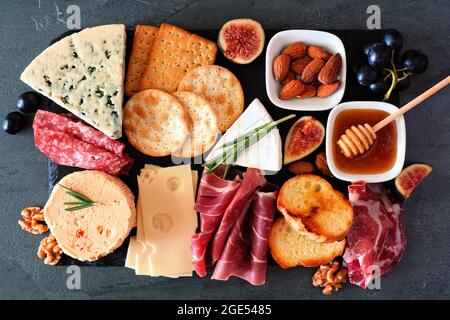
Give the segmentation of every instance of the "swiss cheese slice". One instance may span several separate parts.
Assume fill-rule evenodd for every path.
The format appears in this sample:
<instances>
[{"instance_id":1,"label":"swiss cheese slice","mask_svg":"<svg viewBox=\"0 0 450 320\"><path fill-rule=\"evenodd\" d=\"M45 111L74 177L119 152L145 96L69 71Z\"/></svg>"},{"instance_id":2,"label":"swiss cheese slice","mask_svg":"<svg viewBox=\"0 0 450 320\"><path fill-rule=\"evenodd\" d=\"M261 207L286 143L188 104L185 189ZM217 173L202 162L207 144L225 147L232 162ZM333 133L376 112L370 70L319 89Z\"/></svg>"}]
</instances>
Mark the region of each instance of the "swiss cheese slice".
<instances>
[{"instance_id":1,"label":"swiss cheese slice","mask_svg":"<svg viewBox=\"0 0 450 320\"><path fill-rule=\"evenodd\" d=\"M198 180L198 171L190 171L189 165L162 169L153 165L146 165L141 171L138 181L140 191L137 206L137 236L131 239L127 259L126 266L134 268L137 275L162 276L174 278L186 276L192 276L192 255L190 245L191 237L195 232L197 225L196 213L193 209L195 198L195 192ZM149 189L157 188L161 186L157 181L166 182L167 188L160 193L166 193L166 198L157 198L165 204L168 217L163 215L163 221L158 221L158 214L156 214L157 219L148 223L147 219L151 211L145 199L154 202L154 193L148 193ZM176 221L172 226L174 231L169 230L167 236L163 230L170 218ZM182 204L187 205L186 199L192 204L191 209L181 208ZM170 202L175 198L179 204L172 207ZM175 255L179 260L173 258Z\"/></svg>"},{"instance_id":2,"label":"swiss cheese slice","mask_svg":"<svg viewBox=\"0 0 450 320\"><path fill-rule=\"evenodd\" d=\"M233 164L244 167L261 169L267 174L276 172L280 170L282 166L282 144L280 135L278 129L274 128L266 135L243 151ZM262 125L274 121L259 99L255 99L245 110L241 115L226 132L217 143L207 157L206 162L221 154L221 146L226 143L232 141L242 135Z\"/></svg>"}]
</instances>

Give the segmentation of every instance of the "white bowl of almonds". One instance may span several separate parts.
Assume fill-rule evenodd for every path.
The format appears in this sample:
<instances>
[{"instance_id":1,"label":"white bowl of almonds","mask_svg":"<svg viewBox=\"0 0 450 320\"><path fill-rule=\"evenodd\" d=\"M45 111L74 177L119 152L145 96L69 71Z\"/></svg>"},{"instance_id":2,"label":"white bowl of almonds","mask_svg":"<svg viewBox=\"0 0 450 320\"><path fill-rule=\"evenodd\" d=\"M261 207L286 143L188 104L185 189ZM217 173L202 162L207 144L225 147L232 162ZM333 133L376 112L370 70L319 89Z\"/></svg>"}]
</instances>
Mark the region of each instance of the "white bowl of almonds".
<instances>
[{"instance_id":1,"label":"white bowl of almonds","mask_svg":"<svg viewBox=\"0 0 450 320\"><path fill-rule=\"evenodd\" d=\"M266 89L268 96L272 103L280 108L299 111L317 111L328 110L339 104L345 92L347 63L345 48L340 38L333 34L324 31L306 30L287 30L275 34L269 42L266 52Z\"/></svg>"}]
</instances>

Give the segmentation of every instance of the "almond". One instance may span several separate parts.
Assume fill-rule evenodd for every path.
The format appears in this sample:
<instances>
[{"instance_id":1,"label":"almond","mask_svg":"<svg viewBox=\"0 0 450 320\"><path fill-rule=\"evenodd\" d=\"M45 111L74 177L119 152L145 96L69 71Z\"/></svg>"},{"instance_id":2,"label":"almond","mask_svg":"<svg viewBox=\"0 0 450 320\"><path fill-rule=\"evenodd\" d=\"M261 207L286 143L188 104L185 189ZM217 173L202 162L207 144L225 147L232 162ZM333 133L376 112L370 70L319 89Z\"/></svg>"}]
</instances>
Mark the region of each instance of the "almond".
<instances>
[{"instance_id":1,"label":"almond","mask_svg":"<svg viewBox=\"0 0 450 320\"><path fill-rule=\"evenodd\" d=\"M314 167L312 163L305 161L296 161L288 166L288 169L290 172L298 175L299 174L310 173L314 172Z\"/></svg>"},{"instance_id":2,"label":"almond","mask_svg":"<svg viewBox=\"0 0 450 320\"><path fill-rule=\"evenodd\" d=\"M325 175L330 176L328 177L333 177L333 176L328 166L328 165L325 152L320 152L320 153L316 155L315 163L318 169Z\"/></svg>"},{"instance_id":3,"label":"almond","mask_svg":"<svg viewBox=\"0 0 450 320\"><path fill-rule=\"evenodd\" d=\"M288 73L288 74L284 80L281 82L284 84L286 84L291 81L296 79L295 73L294 72L290 70Z\"/></svg>"},{"instance_id":4,"label":"almond","mask_svg":"<svg viewBox=\"0 0 450 320\"><path fill-rule=\"evenodd\" d=\"M308 54L311 58L315 59L319 59L328 60L331 56L332 55L321 47L319 46L313 45L308 47Z\"/></svg>"},{"instance_id":5,"label":"almond","mask_svg":"<svg viewBox=\"0 0 450 320\"><path fill-rule=\"evenodd\" d=\"M286 77L289 71L290 67L290 59L289 55L281 54L275 58L273 62L273 70L274 76L277 81L283 81Z\"/></svg>"},{"instance_id":6,"label":"almond","mask_svg":"<svg viewBox=\"0 0 450 320\"><path fill-rule=\"evenodd\" d=\"M302 57L304 58L294 60L291 64L291 70L295 72L296 74L301 75L306 66L313 60L308 56Z\"/></svg>"},{"instance_id":7,"label":"almond","mask_svg":"<svg viewBox=\"0 0 450 320\"><path fill-rule=\"evenodd\" d=\"M316 96L317 91L316 90L315 86L311 84L307 84L306 83L305 88L301 94L297 97L303 99L312 97Z\"/></svg>"},{"instance_id":8,"label":"almond","mask_svg":"<svg viewBox=\"0 0 450 320\"><path fill-rule=\"evenodd\" d=\"M283 49L282 54L286 54L287 55L292 59L297 59L301 58L305 56L307 52L307 47L303 42L299 41L291 44L287 46Z\"/></svg>"},{"instance_id":9,"label":"almond","mask_svg":"<svg viewBox=\"0 0 450 320\"><path fill-rule=\"evenodd\" d=\"M326 97L334 93L338 89L340 85L340 81L337 81L331 84L322 84L318 87L317 94L318 97Z\"/></svg>"},{"instance_id":10,"label":"almond","mask_svg":"<svg viewBox=\"0 0 450 320\"><path fill-rule=\"evenodd\" d=\"M326 63L320 72L318 76L318 79L321 83L326 84L330 84L336 81L341 71L342 66L342 62L341 55L337 53L331 57Z\"/></svg>"},{"instance_id":11,"label":"almond","mask_svg":"<svg viewBox=\"0 0 450 320\"><path fill-rule=\"evenodd\" d=\"M306 83L310 83L316 80L317 76L321 70L325 63L324 60L318 58L311 61L305 68L302 73L302 80Z\"/></svg>"},{"instance_id":12,"label":"almond","mask_svg":"<svg viewBox=\"0 0 450 320\"><path fill-rule=\"evenodd\" d=\"M283 86L280 91L279 94L280 99L285 100L291 99L301 94L305 87L304 83L302 81L298 80L293 80Z\"/></svg>"}]
</instances>

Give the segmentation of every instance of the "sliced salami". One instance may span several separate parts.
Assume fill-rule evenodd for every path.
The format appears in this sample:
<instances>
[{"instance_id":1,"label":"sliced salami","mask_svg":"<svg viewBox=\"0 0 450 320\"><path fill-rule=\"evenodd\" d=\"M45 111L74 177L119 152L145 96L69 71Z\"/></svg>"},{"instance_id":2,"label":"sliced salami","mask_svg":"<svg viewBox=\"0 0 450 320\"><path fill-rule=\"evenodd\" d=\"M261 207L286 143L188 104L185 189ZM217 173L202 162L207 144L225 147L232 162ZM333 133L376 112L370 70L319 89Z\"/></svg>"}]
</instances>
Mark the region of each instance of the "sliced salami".
<instances>
[{"instance_id":1,"label":"sliced salami","mask_svg":"<svg viewBox=\"0 0 450 320\"><path fill-rule=\"evenodd\" d=\"M56 163L62 165L102 171L113 175L117 175L126 171L131 165L134 160L126 155L118 155L95 145L81 140L71 135L61 132L41 127L34 127L35 146L50 159Z\"/></svg>"},{"instance_id":2,"label":"sliced salami","mask_svg":"<svg viewBox=\"0 0 450 320\"><path fill-rule=\"evenodd\" d=\"M33 128L44 128L63 133L111 152L118 155L122 155L125 147L124 144L109 137L103 133L86 124L72 115L63 115L41 110L36 113L33 123Z\"/></svg>"}]
</instances>

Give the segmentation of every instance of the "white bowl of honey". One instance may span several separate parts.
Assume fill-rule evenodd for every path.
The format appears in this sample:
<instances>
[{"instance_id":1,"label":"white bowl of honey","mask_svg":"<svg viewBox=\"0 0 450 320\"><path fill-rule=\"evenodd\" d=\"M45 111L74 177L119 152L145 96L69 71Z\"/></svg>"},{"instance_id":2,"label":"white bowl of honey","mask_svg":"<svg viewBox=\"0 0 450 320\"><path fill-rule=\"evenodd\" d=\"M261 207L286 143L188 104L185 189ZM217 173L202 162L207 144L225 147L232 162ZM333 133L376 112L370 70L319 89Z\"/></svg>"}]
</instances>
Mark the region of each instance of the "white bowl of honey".
<instances>
[{"instance_id":1,"label":"white bowl of honey","mask_svg":"<svg viewBox=\"0 0 450 320\"><path fill-rule=\"evenodd\" d=\"M346 181L352 181L363 180L371 183L388 181L395 178L401 171L404 164L406 144L406 131L404 117L401 116L381 129L376 133L377 137L372 146L364 153L351 158L344 157L336 143L345 130L354 125L367 123L372 126L398 109L397 107L389 103L372 101L356 101L342 103L337 106L330 112L327 123L326 146L327 161L331 172L336 178Z\"/></svg>"}]
</instances>

